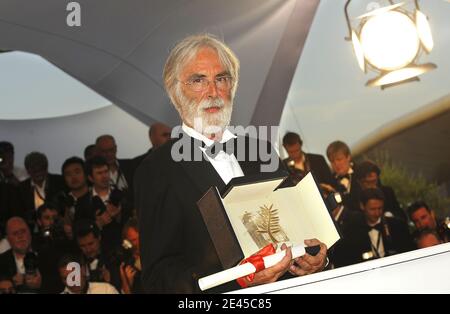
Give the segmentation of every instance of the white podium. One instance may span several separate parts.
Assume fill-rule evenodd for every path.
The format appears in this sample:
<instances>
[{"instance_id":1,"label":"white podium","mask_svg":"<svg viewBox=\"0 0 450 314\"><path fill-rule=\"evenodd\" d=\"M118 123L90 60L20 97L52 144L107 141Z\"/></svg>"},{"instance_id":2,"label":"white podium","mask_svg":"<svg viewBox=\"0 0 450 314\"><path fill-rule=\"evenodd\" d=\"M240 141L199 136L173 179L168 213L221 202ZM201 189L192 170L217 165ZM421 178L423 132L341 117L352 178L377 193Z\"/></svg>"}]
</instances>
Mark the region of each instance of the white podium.
<instances>
[{"instance_id":1,"label":"white podium","mask_svg":"<svg viewBox=\"0 0 450 314\"><path fill-rule=\"evenodd\" d=\"M354 265L305 276L235 291L229 293L246 294L276 293L283 294L314 294L351 293L355 294L370 293L450 293L450 243L440 245Z\"/></svg>"}]
</instances>

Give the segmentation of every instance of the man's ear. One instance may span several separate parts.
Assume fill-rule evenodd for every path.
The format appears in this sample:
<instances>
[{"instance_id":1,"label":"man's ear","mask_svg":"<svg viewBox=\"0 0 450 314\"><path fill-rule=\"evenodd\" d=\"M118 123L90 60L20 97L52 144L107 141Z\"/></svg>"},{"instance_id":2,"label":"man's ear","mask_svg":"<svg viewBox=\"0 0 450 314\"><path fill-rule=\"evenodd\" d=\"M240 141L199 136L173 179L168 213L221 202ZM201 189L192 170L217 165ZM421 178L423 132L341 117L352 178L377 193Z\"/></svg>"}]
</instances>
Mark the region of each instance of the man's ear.
<instances>
[{"instance_id":1,"label":"man's ear","mask_svg":"<svg viewBox=\"0 0 450 314\"><path fill-rule=\"evenodd\" d=\"M87 176L89 181L92 183L95 183L93 181L93 177L90 175Z\"/></svg>"}]
</instances>

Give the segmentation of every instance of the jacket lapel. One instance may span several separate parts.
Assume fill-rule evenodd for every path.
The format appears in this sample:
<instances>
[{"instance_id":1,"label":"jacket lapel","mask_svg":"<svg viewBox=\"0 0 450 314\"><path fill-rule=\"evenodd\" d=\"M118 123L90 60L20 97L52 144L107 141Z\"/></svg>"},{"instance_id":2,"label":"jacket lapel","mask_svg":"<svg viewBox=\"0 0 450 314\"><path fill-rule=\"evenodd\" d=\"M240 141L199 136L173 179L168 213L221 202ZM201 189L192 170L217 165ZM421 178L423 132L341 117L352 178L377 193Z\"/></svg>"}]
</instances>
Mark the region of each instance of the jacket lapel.
<instances>
[{"instance_id":1,"label":"jacket lapel","mask_svg":"<svg viewBox=\"0 0 450 314\"><path fill-rule=\"evenodd\" d=\"M190 139L191 159L189 160L181 160L180 164L182 168L197 187L202 193L206 192L211 186L216 186L220 190L225 186L224 182L209 161L204 158L206 158L203 153L199 148L201 145L201 141L195 140L185 134L182 136L186 136ZM202 156L201 160L195 162L194 156Z\"/></svg>"}]
</instances>

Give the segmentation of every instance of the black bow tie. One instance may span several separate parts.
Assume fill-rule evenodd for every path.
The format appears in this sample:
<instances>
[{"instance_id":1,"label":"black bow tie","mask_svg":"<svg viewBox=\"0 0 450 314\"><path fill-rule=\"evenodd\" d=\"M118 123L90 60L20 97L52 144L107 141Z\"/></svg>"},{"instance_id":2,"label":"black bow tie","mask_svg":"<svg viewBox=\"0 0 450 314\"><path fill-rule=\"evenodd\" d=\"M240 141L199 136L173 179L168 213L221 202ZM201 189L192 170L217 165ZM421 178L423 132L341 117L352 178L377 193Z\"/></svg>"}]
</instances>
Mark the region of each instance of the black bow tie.
<instances>
[{"instance_id":1,"label":"black bow tie","mask_svg":"<svg viewBox=\"0 0 450 314\"><path fill-rule=\"evenodd\" d=\"M340 181L345 178L349 180L350 180L350 174L346 174L344 175L339 175L337 176L337 180Z\"/></svg>"},{"instance_id":2,"label":"black bow tie","mask_svg":"<svg viewBox=\"0 0 450 314\"><path fill-rule=\"evenodd\" d=\"M370 232L371 230L375 230L373 229L380 231L378 232L382 232L382 225L383 224L379 223L373 226L368 226L368 231Z\"/></svg>"},{"instance_id":3,"label":"black bow tie","mask_svg":"<svg viewBox=\"0 0 450 314\"><path fill-rule=\"evenodd\" d=\"M234 139L230 139L230 140L224 143L216 142L210 146L206 147L207 146L203 143L202 147L206 148L206 153L210 158L214 158L222 151L228 154L228 155L232 155L235 151L235 143Z\"/></svg>"}]
</instances>

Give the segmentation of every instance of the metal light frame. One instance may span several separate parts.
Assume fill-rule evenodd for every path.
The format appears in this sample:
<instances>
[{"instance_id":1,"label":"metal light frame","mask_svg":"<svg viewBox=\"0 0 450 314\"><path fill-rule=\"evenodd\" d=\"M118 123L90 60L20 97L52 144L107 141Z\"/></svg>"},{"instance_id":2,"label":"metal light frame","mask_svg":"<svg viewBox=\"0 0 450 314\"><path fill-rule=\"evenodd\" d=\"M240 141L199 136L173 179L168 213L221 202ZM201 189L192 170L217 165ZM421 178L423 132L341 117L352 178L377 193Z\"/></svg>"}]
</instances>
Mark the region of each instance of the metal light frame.
<instances>
[{"instance_id":1,"label":"metal light frame","mask_svg":"<svg viewBox=\"0 0 450 314\"><path fill-rule=\"evenodd\" d=\"M438 67L434 63L429 63L418 65L418 61L424 52L427 53L431 52L432 46L431 49L425 46L423 39L419 37L419 46L416 55L410 63L402 68L390 71L381 69L370 63L363 53L363 61L360 56L356 55L361 68L364 73L367 73L367 69L379 73L378 77L369 80L366 84L366 86L379 86L383 89L392 86L412 81L420 81L418 75L422 74ZM353 32L357 37L357 43L353 42L354 48L356 43L360 45L359 36L361 35L361 31L366 22L373 16L370 12L359 17L362 19L359 25L359 29L352 28L348 12L348 8L352 0L347 0L344 9L348 30L348 36L344 39L348 41L353 41L352 34ZM413 21L417 29L417 20L416 16L417 12L423 14L420 10L418 0L414 0L415 8L416 11L413 13L404 8L403 9L404 2L395 3L393 0L389 0L390 6L388 6L383 8L389 9L385 12L392 11L396 11L405 15ZM415 76L388 84L379 84L383 78L395 71L400 71L407 68L423 73L419 73Z\"/></svg>"}]
</instances>

